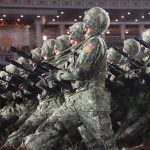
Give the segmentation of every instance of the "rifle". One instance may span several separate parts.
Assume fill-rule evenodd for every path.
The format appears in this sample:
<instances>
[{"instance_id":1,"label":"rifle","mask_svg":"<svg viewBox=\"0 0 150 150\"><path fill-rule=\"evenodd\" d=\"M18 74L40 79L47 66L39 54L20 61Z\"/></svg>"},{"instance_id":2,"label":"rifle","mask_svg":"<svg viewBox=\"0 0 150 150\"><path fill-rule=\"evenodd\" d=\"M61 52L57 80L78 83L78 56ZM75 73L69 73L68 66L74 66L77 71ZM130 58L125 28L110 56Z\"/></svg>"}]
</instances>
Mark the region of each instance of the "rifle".
<instances>
[{"instance_id":1,"label":"rifle","mask_svg":"<svg viewBox=\"0 0 150 150\"><path fill-rule=\"evenodd\" d=\"M2 88L3 93L5 93L9 91L16 92L18 89L19 88L13 85L8 81L0 77L0 80L8 84L5 85L7 86L1 85L1 90Z\"/></svg>"},{"instance_id":2,"label":"rifle","mask_svg":"<svg viewBox=\"0 0 150 150\"><path fill-rule=\"evenodd\" d=\"M22 77L18 75L14 74L11 73L5 70L1 64L0 66L0 70L5 72L10 75L10 79L9 82L14 84L17 85L18 85L25 81L26 80Z\"/></svg>"},{"instance_id":3,"label":"rifle","mask_svg":"<svg viewBox=\"0 0 150 150\"><path fill-rule=\"evenodd\" d=\"M36 63L36 68L38 68L46 72L48 72L50 70L60 70L60 69L53 65L44 61L38 61L32 58L32 54L28 54L22 51L18 50L14 47L12 47L11 46L10 51L14 52L23 57L32 61ZM60 56L56 60L56 62L59 58L66 57L66 55L70 54L70 52L75 53L71 51L74 46L71 46L71 47L62 52L61 52ZM89 40L87 39L85 40L79 44L79 45L74 48L77 49L85 43L87 43L85 42ZM56 56L52 56L50 59L54 58ZM38 70L37 72L39 72Z\"/></svg>"},{"instance_id":4,"label":"rifle","mask_svg":"<svg viewBox=\"0 0 150 150\"><path fill-rule=\"evenodd\" d=\"M33 84L32 86L29 82L25 81L27 82L24 82L25 80L23 77L24 81L23 79L22 83L19 84L18 86L18 84L14 84L12 80L12 78L8 81L2 78L0 78L0 80L1 80L7 83L8 84L4 87L2 88L4 88L3 91L5 90L5 92L12 91L12 92L16 92L17 90L21 90L23 89L19 88L19 86L21 84L26 86L27 91L31 93L32 94L37 94L42 92L42 89L41 89L35 85Z\"/></svg>"},{"instance_id":5,"label":"rifle","mask_svg":"<svg viewBox=\"0 0 150 150\"><path fill-rule=\"evenodd\" d=\"M118 66L114 64L107 61L108 69L108 71L116 77L117 77L123 74L124 73L126 72Z\"/></svg>"},{"instance_id":6,"label":"rifle","mask_svg":"<svg viewBox=\"0 0 150 150\"><path fill-rule=\"evenodd\" d=\"M42 70L46 72L48 72L50 70L59 69L51 64L45 62L39 61L36 60L32 58L32 54L28 54L22 51L18 50L14 47L12 47L11 46L10 51L14 52L23 57L32 61L36 63L36 68L37 66L36 70L38 67L39 70L37 71L35 72L39 72L40 69L41 70ZM43 72L40 74L45 73Z\"/></svg>"},{"instance_id":7,"label":"rifle","mask_svg":"<svg viewBox=\"0 0 150 150\"><path fill-rule=\"evenodd\" d=\"M141 71L141 67L144 67L146 65L142 62L138 61L133 58L130 58L127 53L124 52L119 49L120 48L114 47L114 49L120 53L122 55L128 59L129 61L128 67L132 70L139 70L140 69ZM141 72L141 77L146 81L150 82L150 77L147 73ZM136 71L135 73L137 73Z\"/></svg>"},{"instance_id":8,"label":"rifle","mask_svg":"<svg viewBox=\"0 0 150 150\"><path fill-rule=\"evenodd\" d=\"M31 70L27 69L28 68L23 67L23 65L18 63L18 62L15 61L10 59L11 58L6 57L5 59L8 63L9 62L17 67L22 69L28 72L28 77L26 78L32 82L37 83L39 80L40 82L40 77L38 77L38 74L37 74Z\"/></svg>"},{"instance_id":9,"label":"rifle","mask_svg":"<svg viewBox=\"0 0 150 150\"><path fill-rule=\"evenodd\" d=\"M150 45L141 39L140 39L136 37L134 39L142 45L147 48L150 49Z\"/></svg>"},{"instance_id":10,"label":"rifle","mask_svg":"<svg viewBox=\"0 0 150 150\"><path fill-rule=\"evenodd\" d=\"M53 66L53 65L46 62L43 62L35 60L32 57L32 55L29 55L24 52L21 51L16 49L17 48L11 47L11 49L10 50L26 58L26 59L30 59L30 60L35 62L36 64L36 69L35 67L34 71L29 70L25 68L20 64L13 60L11 60L8 58L7 57L6 61L10 62L14 65L23 69L29 72L31 74L28 77L29 80L33 82L34 80L35 82L33 83L37 83L39 80L39 76L38 78L36 77L42 74L42 73L49 72L49 70L61 70L55 66ZM72 87L70 82L68 81L58 81L60 82L55 81L58 86L63 87L66 89L71 89L72 91Z\"/></svg>"},{"instance_id":11,"label":"rifle","mask_svg":"<svg viewBox=\"0 0 150 150\"><path fill-rule=\"evenodd\" d=\"M127 53L124 52L119 49L120 48L114 47L115 50L119 52L119 53L125 57L130 61L129 64L129 68L133 70L134 69L140 69L140 67L144 66L143 62L138 61L133 58L130 58Z\"/></svg>"},{"instance_id":12,"label":"rifle","mask_svg":"<svg viewBox=\"0 0 150 150\"><path fill-rule=\"evenodd\" d=\"M18 54L19 55L27 59L31 59L30 60L32 59L32 54L30 53L26 53L22 51L18 50L14 47L11 47L10 50L11 51Z\"/></svg>"},{"instance_id":13,"label":"rifle","mask_svg":"<svg viewBox=\"0 0 150 150\"><path fill-rule=\"evenodd\" d=\"M40 88L35 85L36 84L31 85L28 80L18 75L13 74L8 72L5 70L4 70L2 66L0 66L0 70L1 70L7 73L11 76L9 81L7 81L3 79L2 78L3 81L8 83L9 85L9 86L13 84L13 85L18 86L21 84L23 84L27 87L27 91L29 91L31 93L41 93L42 91Z\"/></svg>"}]
</instances>

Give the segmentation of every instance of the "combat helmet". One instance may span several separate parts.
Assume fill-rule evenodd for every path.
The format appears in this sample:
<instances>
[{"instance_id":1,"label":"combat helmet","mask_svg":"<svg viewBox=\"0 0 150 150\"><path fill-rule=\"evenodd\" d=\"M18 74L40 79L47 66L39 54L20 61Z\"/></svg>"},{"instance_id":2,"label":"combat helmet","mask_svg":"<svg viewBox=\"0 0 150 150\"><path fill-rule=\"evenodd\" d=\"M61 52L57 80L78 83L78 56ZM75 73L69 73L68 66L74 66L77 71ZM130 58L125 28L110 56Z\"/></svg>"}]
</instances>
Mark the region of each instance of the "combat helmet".
<instances>
[{"instance_id":1,"label":"combat helmet","mask_svg":"<svg viewBox=\"0 0 150 150\"><path fill-rule=\"evenodd\" d=\"M41 54L41 49L40 48L36 48L32 50L31 49L32 58L37 61L40 61L42 59Z\"/></svg>"},{"instance_id":2,"label":"combat helmet","mask_svg":"<svg viewBox=\"0 0 150 150\"><path fill-rule=\"evenodd\" d=\"M132 38L125 40L124 43L123 51L127 53L129 57L133 58L134 57L140 52L140 48L141 48L139 43L135 40Z\"/></svg>"},{"instance_id":3,"label":"combat helmet","mask_svg":"<svg viewBox=\"0 0 150 150\"><path fill-rule=\"evenodd\" d=\"M123 56L112 47L111 48L107 50L107 60L109 61L113 61L115 63L119 63L121 61L122 57Z\"/></svg>"},{"instance_id":4,"label":"combat helmet","mask_svg":"<svg viewBox=\"0 0 150 150\"><path fill-rule=\"evenodd\" d=\"M5 68L7 72L14 74L16 74L18 71L17 67L12 64L10 64L5 67Z\"/></svg>"},{"instance_id":5,"label":"combat helmet","mask_svg":"<svg viewBox=\"0 0 150 150\"><path fill-rule=\"evenodd\" d=\"M29 69L33 69L32 68L28 60L27 60L23 57L19 57L17 61L19 63L25 68L31 70Z\"/></svg>"},{"instance_id":6,"label":"combat helmet","mask_svg":"<svg viewBox=\"0 0 150 150\"><path fill-rule=\"evenodd\" d=\"M41 49L41 55L43 56L47 56L45 57L49 58L53 55L53 51L55 43L55 40L54 39L50 39L45 41L44 42Z\"/></svg>"},{"instance_id":7,"label":"combat helmet","mask_svg":"<svg viewBox=\"0 0 150 150\"><path fill-rule=\"evenodd\" d=\"M70 39L75 39L73 40L79 41L79 42L84 40L84 23L82 22L78 22L69 27L69 30L70 34L69 35Z\"/></svg>"},{"instance_id":8,"label":"combat helmet","mask_svg":"<svg viewBox=\"0 0 150 150\"><path fill-rule=\"evenodd\" d=\"M66 50L67 49L71 46L69 42L69 35L60 35L62 36L58 36L56 39L54 48L58 49L60 51Z\"/></svg>"},{"instance_id":9,"label":"combat helmet","mask_svg":"<svg viewBox=\"0 0 150 150\"><path fill-rule=\"evenodd\" d=\"M85 24L85 28L90 28L92 29L94 33L102 34L106 31L110 24L110 19L108 13L103 9L99 7L94 7L85 12L85 15L83 21Z\"/></svg>"}]
</instances>

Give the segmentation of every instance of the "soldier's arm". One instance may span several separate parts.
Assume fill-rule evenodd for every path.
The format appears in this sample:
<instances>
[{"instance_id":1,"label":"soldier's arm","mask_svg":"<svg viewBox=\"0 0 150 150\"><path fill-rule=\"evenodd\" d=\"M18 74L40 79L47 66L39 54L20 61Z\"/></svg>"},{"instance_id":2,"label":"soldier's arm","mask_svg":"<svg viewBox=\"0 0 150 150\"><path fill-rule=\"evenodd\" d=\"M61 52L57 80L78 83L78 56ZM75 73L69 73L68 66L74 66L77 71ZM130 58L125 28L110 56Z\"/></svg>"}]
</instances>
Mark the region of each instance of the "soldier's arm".
<instances>
[{"instance_id":1,"label":"soldier's arm","mask_svg":"<svg viewBox=\"0 0 150 150\"><path fill-rule=\"evenodd\" d=\"M92 69L93 65L99 58L102 54L101 55L101 50L102 48L101 43L100 43L98 38L93 38L87 42L84 46L78 57L75 65L74 68L73 68L69 71L62 71L57 72L57 78L61 80L61 79L64 80L82 80L83 78L85 79L88 74L88 72Z\"/></svg>"}]
</instances>

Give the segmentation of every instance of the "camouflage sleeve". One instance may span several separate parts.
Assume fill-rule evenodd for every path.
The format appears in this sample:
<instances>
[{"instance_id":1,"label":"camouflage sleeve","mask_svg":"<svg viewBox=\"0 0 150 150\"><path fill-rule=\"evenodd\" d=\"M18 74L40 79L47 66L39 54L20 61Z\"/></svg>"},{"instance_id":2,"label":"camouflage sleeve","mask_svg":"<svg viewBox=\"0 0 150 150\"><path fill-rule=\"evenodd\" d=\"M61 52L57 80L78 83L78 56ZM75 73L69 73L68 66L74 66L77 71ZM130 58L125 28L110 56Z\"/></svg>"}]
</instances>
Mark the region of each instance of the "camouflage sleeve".
<instances>
[{"instance_id":1,"label":"camouflage sleeve","mask_svg":"<svg viewBox=\"0 0 150 150\"><path fill-rule=\"evenodd\" d=\"M84 46L77 60L76 64L76 68L81 68L87 71L87 72L90 71L91 67L93 67L93 65L102 54L103 48L101 45L101 43L99 39L97 38L91 38Z\"/></svg>"},{"instance_id":2,"label":"camouflage sleeve","mask_svg":"<svg viewBox=\"0 0 150 150\"><path fill-rule=\"evenodd\" d=\"M93 65L102 54L101 53L101 44L98 38L93 38L89 40L83 47L82 51L80 52L79 57L78 57L75 65L74 65L75 67L70 69L69 72L66 72L59 74L60 79L67 80L77 80L81 79L80 76L84 76L84 78L86 74L90 71L93 66Z\"/></svg>"}]
</instances>

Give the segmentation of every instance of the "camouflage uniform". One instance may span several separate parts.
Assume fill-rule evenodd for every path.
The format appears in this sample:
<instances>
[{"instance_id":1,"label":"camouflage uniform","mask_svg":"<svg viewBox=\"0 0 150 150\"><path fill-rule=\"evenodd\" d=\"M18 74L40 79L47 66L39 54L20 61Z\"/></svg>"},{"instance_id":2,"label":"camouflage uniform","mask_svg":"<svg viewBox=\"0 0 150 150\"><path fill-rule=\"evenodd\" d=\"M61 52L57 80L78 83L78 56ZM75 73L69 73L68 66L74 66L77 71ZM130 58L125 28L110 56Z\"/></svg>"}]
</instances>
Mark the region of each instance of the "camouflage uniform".
<instances>
[{"instance_id":1,"label":"camouflage uniform","mask_svg":"<svg viewBox=\"0 0 150 150\"><path fill-rule=\"evenodd\" d=\"M122 85L122 82L119 81L119 76L117 75L122 75L122 71L121 74L118 69L110 65L112 64L118 66L119 66L119 64L122 60L122 55L117 52L117 51L113 49L115 48L111 48L107 50L107 71L106 82L106 86L111 92L111 115L110 115L113 127L113 131L116 132L118 130L119 126L119 122L121 122L123 120L126 113L126 108L124 104L127 101L125 100L124 102L124 98L121 93L125 90L124 89ZM120 73L115 73L116 71Z\"/></svg>"},{"instance_id":2,"label":"camouflage uniform","mask_svg":"<svg viewBox=\"0 0 150 150\"><path fill-rule=\"evenodd\" d=\"M106 12L102 9L97 7L98 8L93 8L86 12L84 19L85 25L88 28L92 28L94 32L86 34L86 43L81 46L79 56L74 63L74 68L68 68L67 72L59 71L56 73L56 77L59 81L59 79L72 80L72 86L76 89L76 93L69 97L67 103L64 103L59 109L55 111L51 117L49 118L44 126L48 130L44 132L39 132L26 138L24 143L26 147L33 150L35 145L34 144L39 142L39 146L42 146L42 143L48 140L49 144L49 149L51 149L58 146L54 145L66 134L66 131L72 128L78 127L82 122L88 130L97 140L100 146L103 146L101 140L104 144L104 147L109 150L117 149L115 144L113 132L111 128L111 124L109 116L110 110L110 94L104 87L105 83L106 63L106 47L105 43L99 35L107 29L109 25L109 18ZM34 137L46 135L44 134L50 134L51 138L46 140L46 137L43 137L42 140ZM39 141L36 143L35 140ZM93 16L97 16L93 18Z\"/></svg>"},{"instance_id":3,"label":"camouflage uniform","mask_svg":"<svg viewBox=\"0 0 150 150\"><path fill-rule=\"evenodd\" d=\"M74 47L73 49L72 47L72 51L76 50L75 49L75 46L79 46L77 45L81 44L82 40L83 42L85 38L84 35L84 24L81 22L77 22L79 23L76 23L70 27L69 26L70 40L71 42L73 39L74 43L73 41L72 44ZM88 149L94 149L92 148L96 149L96 146L98 150L99 148L99 146L93 137L84 125L83 125L79 127L78 128L79 132L83 140L86 145L87 148L88 146ZM78 54L77 56L73 54L69 56L69 59L65 66L67 70L68 63L69 64L74 64L71 62L75 61L76 57L78 57ZM67 97L66 100L67 102ZM71 66L70 67L71 69ZM68 98L68 95L67 96Z\"/></svg>"},{"instance_id":4,"label":"camouflage uniform","mask_svg":"<svg viewBox=\"0 0 150 150\"><path fill-rule=\"evenodd\" d=\"M82 22L79 22L69 27L69 35L70 43L72 44L71 51L71 52L66 55L64 56L66 57L59 58L58 56L59 61L58 59L57 64L60 64L58 67L66 69L68 68L68 64L71 69L73 64L73 63L78 56L79 55L75 55L74 51L75 51L77 46L82 45L80 44L84 42L84 27L83 29L84 25ZM63 147L65 148L74 149L75 145L79 145L77 147L81 149L81 143L84 143L78 138L80 138L78 134L79 134L77 130L75 128L72 132L71 130L66 136L65 134L65 140L67 137L67 140L69 144L67 147ZM82 126L78 128L78 129L83 140L87 147L89 147L91 149L97 144L94 139L84 126L83 124ZM63 92L65 99L66 104L68 101L68 97L73 94L72 93L70 90L63 89L65 90L61 91ZM61 47L59 47L59 49L62 53Z\"/></svg>"},{"instance_id":5,"label":"camouflage uniform","mask_svg":"<svg viewBox=\"0 0 150 150\"><path fill-rule=\"evenodd\" d=\"M130 119L132 118L133 119L130 115L131 113L132 115L134 109L133 109L134 107L136 111L136 109L134 106L133 108L134 104L134 103L133 99L134 95L131 97L130 97L132 92L128 92L133 89L130 86L129 88L129 83L133 88L134 80L132 83L132 80L136 75L133 71L129 69L128 64L128 59L127 61L125 57L125 59L121 61L125 64L120 66L123 70L127 72L128 73L123 74L120 78L122 80L124 88L122 92L120 93L124 96L122 97L124 101L123 105L127 108L126 110ZM125 52L129 55L129 57L133 58L134 57L138 54L140 50L140 46L138 42L133 39L128 39L124 41L124 45L123 50ZM124 126L121 126L121 127L117 134L116 135L117 137L120 131L123 131L122 127ZM125 97L125 95L128 95L128 97ZM132 113L129 112L131 111Z\"/></svg>"}]
</instances>

